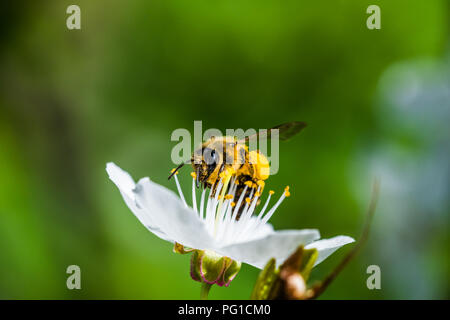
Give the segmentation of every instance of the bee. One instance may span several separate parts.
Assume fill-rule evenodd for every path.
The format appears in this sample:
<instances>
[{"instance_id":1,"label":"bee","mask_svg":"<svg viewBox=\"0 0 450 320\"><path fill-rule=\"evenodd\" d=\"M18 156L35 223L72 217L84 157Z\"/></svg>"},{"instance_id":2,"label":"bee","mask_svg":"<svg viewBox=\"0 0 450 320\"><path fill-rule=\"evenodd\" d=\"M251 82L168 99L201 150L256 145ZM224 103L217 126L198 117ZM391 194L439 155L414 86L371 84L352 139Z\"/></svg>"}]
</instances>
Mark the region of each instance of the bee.
<instances>
[{"instance_id":1,"label":"bee","mask_svg":"<svg viewBox=\"0 0 450 320\"><path fill-rule=\"evenodd\" d=\"M213 137L202 143L202 145L193 152L190 162L194 170L197 188L201 185L205 188L211 188L211 195L215 195L214 194L222 173L227 172L231 173L234 178L233 181L236 185L235 197L239 198L244 191L244 198L251 198L252 195L257 192L261 193L264 187L265 181L270 177L270 166L267 157L259 150L249 150L246 143L253 139L260 138L269 139L272 135L272 130L277 129L279 134L279 139L283 141L287 140L301 131L307 125L303 122L294 121L282 124L240 140L233 136ZM169 179L185 164L186 163L182 163L170 174ZM237 214L238 220L246 202L242 202Z\"/></svg>"}]
</instances>

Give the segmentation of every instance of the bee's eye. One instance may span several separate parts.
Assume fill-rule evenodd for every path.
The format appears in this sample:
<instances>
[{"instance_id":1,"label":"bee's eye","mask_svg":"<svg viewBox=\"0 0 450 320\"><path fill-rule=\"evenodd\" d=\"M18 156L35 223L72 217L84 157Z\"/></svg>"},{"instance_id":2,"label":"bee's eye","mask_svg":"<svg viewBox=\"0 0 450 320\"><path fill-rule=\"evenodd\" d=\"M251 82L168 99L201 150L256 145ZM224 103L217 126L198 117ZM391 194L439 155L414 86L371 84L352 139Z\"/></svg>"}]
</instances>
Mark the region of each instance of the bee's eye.
<instances>
[{"instance_id":1,"label":"bee's eye","mask_svg":"<svg viewBox=\"0 0 450 320\"><path fill-rule=\"evenodd\" d=\"M204 153L204 157L206 164L210 165L216 163L217 163L218 157L218 156L215 150L207 148Z\"/></svg>"}]
</instances>

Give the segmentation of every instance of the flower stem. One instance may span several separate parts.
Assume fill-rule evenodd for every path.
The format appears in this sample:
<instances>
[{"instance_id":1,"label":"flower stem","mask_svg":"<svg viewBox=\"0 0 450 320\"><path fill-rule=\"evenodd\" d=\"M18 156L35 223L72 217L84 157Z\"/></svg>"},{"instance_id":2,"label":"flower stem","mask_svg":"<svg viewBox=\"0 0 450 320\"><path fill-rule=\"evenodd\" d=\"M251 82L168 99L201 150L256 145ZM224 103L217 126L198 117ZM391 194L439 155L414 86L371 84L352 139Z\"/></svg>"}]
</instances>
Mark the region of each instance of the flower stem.
<instances>
[{"instance_id":1,"label":"flower stem","mask_svg":"<svg viewBox=\"0 0 450 320\"><path fill-rule=\"evenodd\" d=\"M208 300L208 296L210 289L212 285L213 284L210 284L203 282L201 288L200 298L203 300Z\"/></svg>"}]
</instances>

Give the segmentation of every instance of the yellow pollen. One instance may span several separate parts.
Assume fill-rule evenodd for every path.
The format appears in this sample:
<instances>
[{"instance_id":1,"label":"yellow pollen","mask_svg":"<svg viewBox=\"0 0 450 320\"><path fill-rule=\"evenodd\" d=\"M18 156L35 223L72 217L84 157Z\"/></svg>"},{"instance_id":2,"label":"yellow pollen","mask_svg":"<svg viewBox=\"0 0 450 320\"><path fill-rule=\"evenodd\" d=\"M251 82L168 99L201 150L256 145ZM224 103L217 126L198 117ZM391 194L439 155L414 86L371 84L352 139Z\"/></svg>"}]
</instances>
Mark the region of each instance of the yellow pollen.
<instances>
[{"instance_id":1,"label":"yellow pollen","mask_svg":"<svg viewBox=\"0 0 450 320\"><path fill-rule=\"evenodd\" d=\"M233 174L231 170L229 169L227 169L225 170L219 174L219 177L223 179L225 179L229 177Z\"/></svg>"},{"instance_id":2,"label":"yellow pollen","mask_svg":"<svg viewBox=\"0 0 450 320\"><path fill-rule=\"evenodd\" d=\"M286 186L284 190L287 191L289 191L289 186Z\"/></svg>"},{"instance_id":3,"label":"yellow pollen","mask_svg":"<svg viewBox=\"0 0 450 320\"><path fill-rule=\"evenodd\" d=\"M196 179L197 175L196 176L196 172L191 172L190 174L193 179Z\"/></svg>"},{"instance_id":4,"label":"yellow pollen","mask_svg":"<svg viewBox=\"0 0 450 320\"><path fill-rule=\"evenodd\" d=\"M233 197L233 195L229 194L228 193L225 197L226 200L232 199Z\"/></svg>"},{"instance_id":5,"label":"yellow pollen","mask_svg":"<svg viewBox=\"0 0 450 320\"><path fill-rule=\"evenodd\" d=\"M172 174L176 169L177 168L173 168L171 171ZM178 174L178 170L175 174L177 175Z\"/></svg>"},{"instance_id":6,"label":"yellow pollen","mask_svg":"<svg viewBox=\"0 0 450 320\"><path fill-rule=\"evenodd\" d=\"M248 196L245 200L248 204L250 204L251 200Z\"/></svg>"},{"instance_id":7,"label":"yellow pollen","mask_svg":"<svg viewBox=\"0 0 450 320\"><path fill-rule=\"evenodd\" d=\"M258 180L257 183L257 185L261 187L262 188L263 188L265 184L263 180Z\"/></svg>"},{"instance_id":8,"label":"yellow pollen","mask_svg":"<svg viewBox=\"0 0 450 320\"><path fill-rule=\"evenodd\" d=\"M269 193L271 195L273 195L275 192L272 190L270 190Z\"/></svg>"},{"instance_id":9,"label":"yellow pollen","mask_svg":"<svg viewBox=\"0 0 450 320\"><path fill-rule=\"evenodd\" d=\"M258 192L256 192L255 195L255 197L260 197L260 193Z\"/></svg>"},{"instance_id":10,"label":"yellow pollen","mask_svg":"<svg viewBox=\"0 0 450 320\"><path fill-rule=\"evenodd\" d=\"M250 188L252 187L252 182L250 181L246 181L244 184Z\"/></svg>"},{"instance_id":11,"label":"yellow pollen","mask_svg":"<svg viewBox=\"0 0 450 320\"><path fill-rule=\"evenodd\" d=\"M289 191L285 191L285 197L289 197L290 196L290 192Z\"/></svg>"},{"instance_id":12,"label":"yellow pollen","mask_svg":"<svg viewBox=\"0 0 450 320\"><path fill-rule=\"evenodd\" d=\"M231 206L233 207L237 204L235 202L231 202Z\"/></svg>"},{"instance_id":13,"label":"yellow pollen","mask_svg":"<svg viewBox=\"0 0 450 320\"><path fill-rule=\"evenodd\" d=\"M236 185L239 185L239 181L237 179L235 182Z\"/></svg>"}]
</instances>

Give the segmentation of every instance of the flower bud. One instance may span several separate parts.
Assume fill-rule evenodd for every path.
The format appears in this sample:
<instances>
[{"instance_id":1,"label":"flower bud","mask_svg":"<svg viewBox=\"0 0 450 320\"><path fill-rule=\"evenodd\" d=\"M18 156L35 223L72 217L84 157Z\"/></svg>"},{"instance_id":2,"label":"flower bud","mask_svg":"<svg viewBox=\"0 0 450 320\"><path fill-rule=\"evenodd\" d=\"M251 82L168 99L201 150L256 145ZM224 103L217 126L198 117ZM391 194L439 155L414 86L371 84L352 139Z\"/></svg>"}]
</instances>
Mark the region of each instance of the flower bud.
<instances>
[{"instance_id":1,"label":"flower bud","mask_svg":"<svg viewBox=\"0 0 450 320\"><path fill-rule=\"evenodd\" d=\"M274 258L271 259L260 273L254 287L252 294L251 299L258 300L289 299L301 300L310 298L311 289L310 291L306 284L310 274L318 255L317 249L305 249L300 245L295 252L278 268L276 268L276 262Z\"/></svg>"},{"instance_id":2,"label":"flower bud","mask_svg":"<svg viewBox=\"0 0 450 320\"><path fill-rule=\"evenodd\" d=\"M241 267L241 263L231 259L231 258L222 256L210 250L195 250L191 257L191 276L193 280L210 284L215 284L227 287L238 273Z\"/></svg>"}]
</instances>

